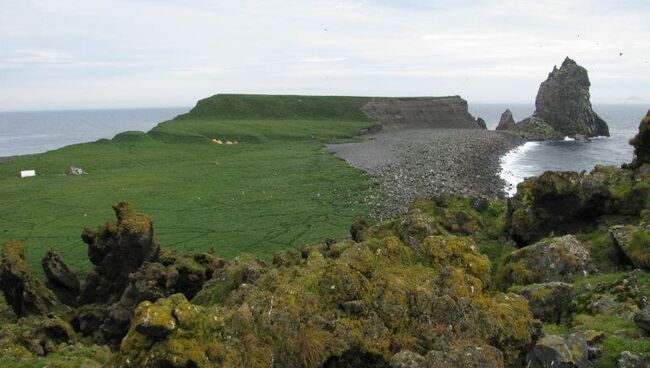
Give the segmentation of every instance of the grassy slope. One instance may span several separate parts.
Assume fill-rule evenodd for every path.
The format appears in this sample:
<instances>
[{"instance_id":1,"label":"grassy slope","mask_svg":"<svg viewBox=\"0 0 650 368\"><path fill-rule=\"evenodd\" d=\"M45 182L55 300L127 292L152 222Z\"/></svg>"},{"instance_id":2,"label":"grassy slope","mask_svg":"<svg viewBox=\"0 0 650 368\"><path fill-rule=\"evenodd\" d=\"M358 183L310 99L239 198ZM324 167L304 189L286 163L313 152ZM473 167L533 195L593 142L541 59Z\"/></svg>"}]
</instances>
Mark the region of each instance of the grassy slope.
<instances>
[{"instance_id":1,"label":"grassy slope","mask_svg":"<svg viewBox=\"0 0 650 368\"><path fill-rule=\"evenodd\" d=\"M114 139L76 145L0 164L0 242L14 237L25 242L29 261L35 270L40 270L40 259L48 247L56 247L72 267L81 272L88 268L86 249L79 236L84 226L95 226L112 216L110 205L122 200L130 201L153 218L156 231L164 244L190 253L214 247L219 255L228 257L243 251L265 256L278 249L345 233L354 218L369 212L363 201L373 184L372 180L321 149L322 143L351 138L361 128L371 124L357 108L367 99L342 97L259 96L224 95L202 100L192 112L160 125L148 133L129 132L118 135ZM71 165L83 167L89 174L79 177L63 175ZM35 168L39 176L27 179L17 179L18 170ZM211 138L238 140L238 145L214 145Z\"/></svg>"}]
</instances>

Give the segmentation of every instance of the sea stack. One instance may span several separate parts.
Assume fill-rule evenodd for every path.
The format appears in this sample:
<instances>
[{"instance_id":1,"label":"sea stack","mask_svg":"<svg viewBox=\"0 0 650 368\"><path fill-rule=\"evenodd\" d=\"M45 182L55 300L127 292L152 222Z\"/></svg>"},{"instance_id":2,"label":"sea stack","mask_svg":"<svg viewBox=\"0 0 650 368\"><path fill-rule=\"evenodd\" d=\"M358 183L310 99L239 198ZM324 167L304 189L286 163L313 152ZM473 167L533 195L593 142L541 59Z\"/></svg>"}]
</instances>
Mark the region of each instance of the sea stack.
<instances>
[{"instance_id":1,"label":"sea stack","mask_svg":"<svg viewBox=\"0 0 650 368\"><path fill-rule=\"evenodd\" d=\"M540 86L535 102L536 108L534 116L540 118L557 131L567 136L583 135L587 137L600 136L609 136L608 124L594 112L590 100L590 83L587 70L579 65L567 56L563 62L560 68L555 67L546 80Z\"/></svg>"},{"instance_id":2,"label":"sea stack","mask_svg":"<svg viewBox=\"0 0 650 368\"><path fill-rule=\"evenodd\" d=\"M510 109L506 109L502 114L499 122L496 128L496 130L511 130L515 127L515 123L516 124L514 120L513 115Z\"/></svg>"}]
</instances>

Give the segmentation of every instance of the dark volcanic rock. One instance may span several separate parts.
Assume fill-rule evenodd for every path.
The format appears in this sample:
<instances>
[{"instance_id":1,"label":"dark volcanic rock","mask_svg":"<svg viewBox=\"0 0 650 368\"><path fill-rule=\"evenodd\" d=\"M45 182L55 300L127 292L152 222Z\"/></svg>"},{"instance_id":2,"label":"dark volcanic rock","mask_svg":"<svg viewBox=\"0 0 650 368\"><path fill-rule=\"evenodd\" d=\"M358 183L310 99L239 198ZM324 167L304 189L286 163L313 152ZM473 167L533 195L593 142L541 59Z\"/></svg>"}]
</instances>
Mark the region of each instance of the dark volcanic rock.
<instances>
[{"instance_id":1,"label":"dark volcanic rock","mask_svg":"<svg viewBox=\"0 0 650 368\"><path fill-rule=\"evenodd\" d=\"M374 99L362 107L362 111L370 118L377 121L385 128L411 127L420 128L450 128L475 129L479 128L473 116L469 113L467 101L458 96L443 97L403 98L380 98Z\"/></svg>"},{"instance_id":2,"label":"dark volcanic rock","mask_svg":"<svg viewBox=\"0 0 650 368\"><path fill-rule=\"evenodd\" d=\"M511 130L515 127L515 123L516 124L514 120L513 115L510 109L506 109L502 114L499 122L496 128L496 130Z\"/></svg>"},{"instance_id":3,"label":"dark volcanic rock","mask_svg":"<svg viewBox=\"0 0 650 368\"><path fill-rule=\"evenodd\" d=\"M23 248L21 242L9 240L4 245L2 257L0 261L0 288L3 292L7 302L13 309L17 316L22 317L32 315L44 315L51 311L51 309L57 305L55 297L41 282L40 280L33 275L26 262Z\"/></svg>"},{"instance_id":4,"label":"dark volcanic rock","mask_svg":"<svg viewBox=\"0 0 650 368\"><path fill-rule=\"evenodd\" d=\"M546 121L549 125L562 134L570 136L581 134L588 137L597 136L609 136L608 125L592 109L589 90L590 86L587 70L579 65L574 61L567 57L558 70L556 66L546 80L540 86L536 100L536 110L534 115Z\"/></svg>"},{"instance_id":5,"label":"dark volcanic rock","mask_svg":"<svg viewBox=\"0 0 650 368\"><path fill-rule=\"evenodd\" d=\"M59 299L66 304L71 305L75 305L80 289L80 284L78 279L74 272L63 262L59 253L54 250L50 249L43 258L42 265L44 271L47 279L47 287L54 292Z\"/></svg>"},{"instance_id":6,"label":"dark volcanic rock","mask_svg":"<svg viewBox=\"0 0 650 368\"><path fill-rule=\"evenodd\" d=\"M531 141L558 140L564 138L564 135L557 131L544 120L536 116L533 116L526 118L516 124L511 130L523 138Z\"/></svg>"},{"instance_id":7,"label":"dark volcanic rock","mask_svg":"<svg viewBox=\"0 0 650 368\"><path fill-rule=\"evenodd\" d=\"M650 111L648 111L647 115L643 118L640 124L638 133L629 143L634 146L634 151L635 157L631 167L635 168L639 168L645 165L650 165Z\"/></svg>"}]
</instances>

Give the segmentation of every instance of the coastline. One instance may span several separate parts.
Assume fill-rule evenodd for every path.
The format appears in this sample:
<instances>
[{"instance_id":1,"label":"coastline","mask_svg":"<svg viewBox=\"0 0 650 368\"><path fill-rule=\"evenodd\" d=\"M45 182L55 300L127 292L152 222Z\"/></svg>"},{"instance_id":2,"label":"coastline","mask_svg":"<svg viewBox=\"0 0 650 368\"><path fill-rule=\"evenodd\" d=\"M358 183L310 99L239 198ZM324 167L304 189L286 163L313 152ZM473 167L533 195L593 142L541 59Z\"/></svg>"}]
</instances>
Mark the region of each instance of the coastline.
<instances>
[{"instance_id":1,"label":"coastline","mask_svg":"<svg viewBox=\"0 0 650 368\"><path fill-rule=\"evenodd\" d=\"M377 210L377 214L380 219L390 218L406 211L409 203L418 197L433 197L448 194L505 198L506 194L506 181L499 175L502 169L501 158L515 148L525 144L524 140L510 133L470 129L405 129L396 131L388 131L368 136L368 140L362 142L328 145L327 149L333 152L352 166L364 171L380 180L380 191L386 194L388 198L374 197L367 199Z\"/></svg>"}]
</instances>

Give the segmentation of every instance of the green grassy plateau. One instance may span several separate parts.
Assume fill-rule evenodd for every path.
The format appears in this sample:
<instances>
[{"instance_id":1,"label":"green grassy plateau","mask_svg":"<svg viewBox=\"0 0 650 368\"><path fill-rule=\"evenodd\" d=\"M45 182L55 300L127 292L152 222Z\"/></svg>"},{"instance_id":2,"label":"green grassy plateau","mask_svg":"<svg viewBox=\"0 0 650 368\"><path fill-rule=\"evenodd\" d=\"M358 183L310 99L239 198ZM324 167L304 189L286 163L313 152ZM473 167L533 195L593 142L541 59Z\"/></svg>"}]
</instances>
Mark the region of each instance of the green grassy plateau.
<instances>
[{"instance_id":1,"label":"green grassy plateau","mask_svg":"<svg viewBox=\"0 0 650 368\"><path fill-rule=\"evenodd\" d=\"M359 129L373 125L358 108L368 99L351 97L268 96L255 95L217 95L199 102L191 112L160 124L149 132L124 132L111 139L70 146L46 153L26 156L0 164L0 243L12 238L24 241L28 260L34 270L40 270L40 260L47 248L53 247L60 251L67 263L82 275L89 266L85 246L78 235L84 226L95 226L111 215L110 205L126 199L153 218L156 232L164 244L181 251L194 252L214 248L219 256L229 257L244 251L265 257L279 249L319 240L329 236L345 233L355 218L369 213L363 198L373 191L374 181L323 150L323 143L351 139ZM18 177L20 169L36 169L38 177L23 179ZM88 172L82 176L65 175L70 166L79 166ZM238 141L234 145L214 144L212 139Z\"/></svg>"}]
</instances>

